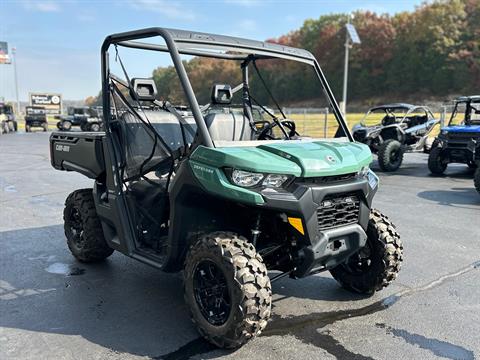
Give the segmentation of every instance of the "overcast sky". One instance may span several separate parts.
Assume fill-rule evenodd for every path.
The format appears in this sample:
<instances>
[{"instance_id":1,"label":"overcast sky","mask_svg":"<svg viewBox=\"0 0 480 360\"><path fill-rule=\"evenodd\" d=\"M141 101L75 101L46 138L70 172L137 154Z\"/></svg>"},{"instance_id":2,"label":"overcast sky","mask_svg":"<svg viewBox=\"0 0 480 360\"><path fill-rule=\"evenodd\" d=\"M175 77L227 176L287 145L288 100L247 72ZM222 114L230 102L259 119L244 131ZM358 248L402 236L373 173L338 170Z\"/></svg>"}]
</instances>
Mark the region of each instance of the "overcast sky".
<instances>
[{"instance_id":1,"label":"overcast sky","mask_svg":"<svg viewBox=\"0 0 480 360\"><path fill-rule=\"evenodd\" d=\"M232 35L262 40L282 35L300 27L305 19L318 17L325 14L361 9L393 14L400 11L413 10L420 0L339 0L267 1L245 0L176 1L158 0L102 1L74 0L52 1L0 0L0 41L6 41L17 48L19 91L21 100L27 100L29 92L57 92L63 94L64 99L83 99L90 95L96 95L100 87L100 65L99 48L105 36L112 33L152 26L167 27ZM12 65L0 65L0 96L10 100L15 97ZM148 74L153 69L148 63ZM136 66L143 65L140 58Z\"/></svg>"}]
</instances>

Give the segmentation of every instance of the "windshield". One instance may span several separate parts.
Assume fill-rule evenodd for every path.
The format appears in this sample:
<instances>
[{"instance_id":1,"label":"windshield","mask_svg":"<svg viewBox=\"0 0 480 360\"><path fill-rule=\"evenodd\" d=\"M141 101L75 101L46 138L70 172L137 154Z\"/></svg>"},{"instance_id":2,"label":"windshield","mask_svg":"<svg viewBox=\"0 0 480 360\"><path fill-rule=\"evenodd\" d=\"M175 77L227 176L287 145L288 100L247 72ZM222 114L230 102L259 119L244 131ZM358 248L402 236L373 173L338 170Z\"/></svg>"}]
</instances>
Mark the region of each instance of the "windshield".
<instances>
[{"instance_id":1,"label":"windshield","mask_svg":"<svg viewBox=\"0 0 480 360\"><path fill-rule=\"evenodd\" d=\"M464 125L480 125L480 103L464 102L457 102L453 111L449 122L449 126Z\"/></svg>"}]
</instances>

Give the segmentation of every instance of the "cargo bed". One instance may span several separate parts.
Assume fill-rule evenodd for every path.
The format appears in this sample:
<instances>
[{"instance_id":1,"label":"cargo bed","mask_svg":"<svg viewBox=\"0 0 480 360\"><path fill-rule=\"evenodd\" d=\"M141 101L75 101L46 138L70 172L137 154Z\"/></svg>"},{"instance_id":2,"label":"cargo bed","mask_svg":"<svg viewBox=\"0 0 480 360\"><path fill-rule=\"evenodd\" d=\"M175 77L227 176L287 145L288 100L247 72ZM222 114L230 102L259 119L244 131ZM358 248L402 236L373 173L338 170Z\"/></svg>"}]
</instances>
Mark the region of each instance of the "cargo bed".
<instances>
[{"instance_id":1,"label":"cargo bed","mask_svg":"<svg viewBox=\"0 0 480 360\"><path fill-rule=\"evenodd\" d=\"M51 163L54 168L58 170L69 171L76 171L92 179L96 179L105 172L105 163L104 158L103 143L105 136L105 132L61 132L57 131L52 133L50 137L50 145Z\"/></svg>"}]
</instances>

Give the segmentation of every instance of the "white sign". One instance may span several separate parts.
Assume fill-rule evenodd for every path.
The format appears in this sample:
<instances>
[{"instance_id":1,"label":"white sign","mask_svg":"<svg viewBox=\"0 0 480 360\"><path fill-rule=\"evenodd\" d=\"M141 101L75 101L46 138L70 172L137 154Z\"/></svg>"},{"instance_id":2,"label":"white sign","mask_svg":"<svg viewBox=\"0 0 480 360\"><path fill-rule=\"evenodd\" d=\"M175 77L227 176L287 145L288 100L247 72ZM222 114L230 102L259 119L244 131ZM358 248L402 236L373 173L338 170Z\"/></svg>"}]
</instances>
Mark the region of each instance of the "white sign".
<instances>
[{"instance_id":1,"label":"white sign","mask_svg":"<svg viewBox=\"0 0 480 360\"><path fill-rule=\"evenodd\" d=\"M42 93L30 93L30 106L43 106L45 109L47 114L60 114L62 110L62 100L60 94Z\"/></svg>"}]
</instances>

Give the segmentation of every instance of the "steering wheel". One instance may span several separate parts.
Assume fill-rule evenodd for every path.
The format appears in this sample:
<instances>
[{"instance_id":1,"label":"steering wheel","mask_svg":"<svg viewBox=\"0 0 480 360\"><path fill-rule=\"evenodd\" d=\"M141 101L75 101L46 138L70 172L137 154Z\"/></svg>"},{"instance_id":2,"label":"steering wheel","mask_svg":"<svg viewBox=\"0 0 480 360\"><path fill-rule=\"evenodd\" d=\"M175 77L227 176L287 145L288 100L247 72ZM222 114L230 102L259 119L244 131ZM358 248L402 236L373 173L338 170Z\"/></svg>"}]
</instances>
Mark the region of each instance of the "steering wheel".
<instances>
[{"instance_id":1,"label":"steering wheel","mask_svg":"<svg viewBox=\"0 0 480 360\"><path fill-rule=\"evenodd\" d=\"M273 140L282 139L280 138L276 138L273 134L273 129L278 126L278 122L272 122L267 125L264 126L264 127L258 136L258 140ZM300 135L296 130L296 125L293 121L289 120L282 120L280 122L284 128L288 129L288 137L290 138L296 136L300 136Z\"/></svg>"}]
</instances>

